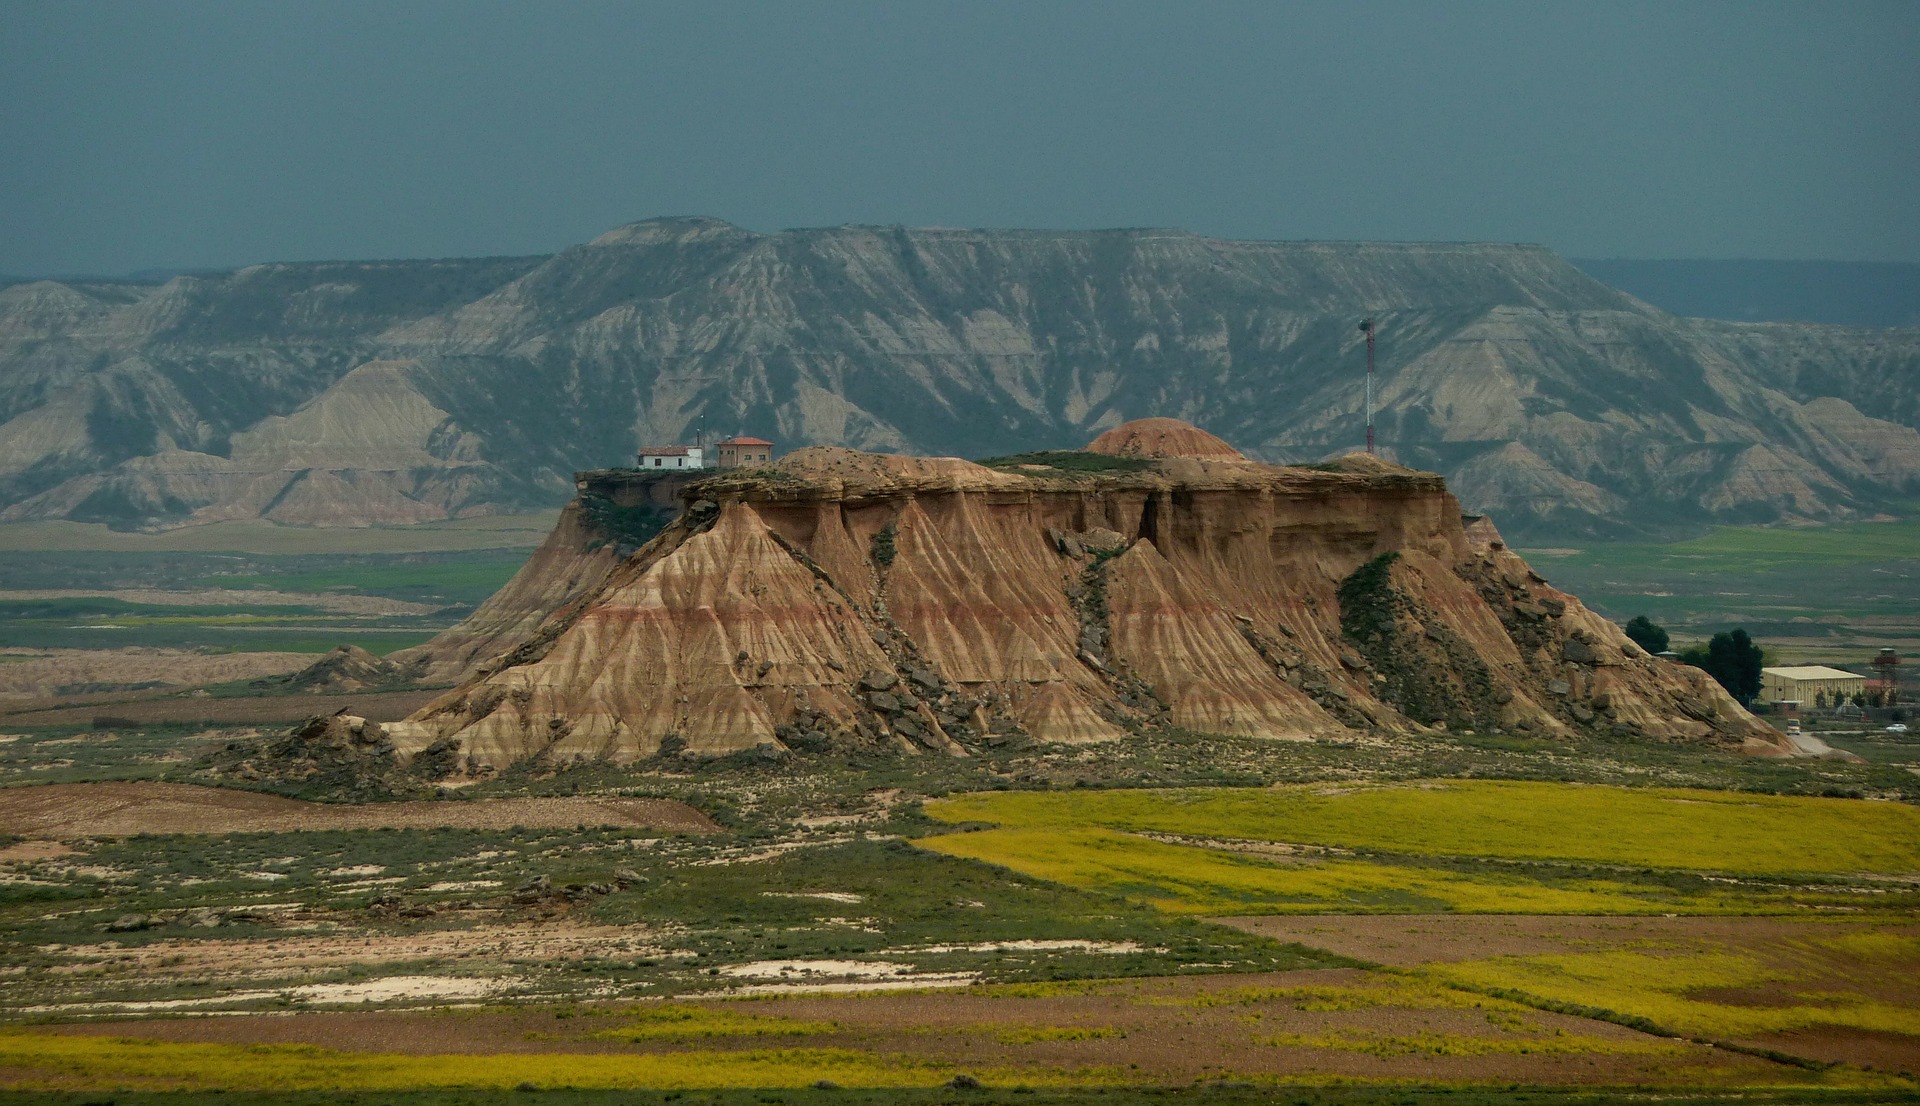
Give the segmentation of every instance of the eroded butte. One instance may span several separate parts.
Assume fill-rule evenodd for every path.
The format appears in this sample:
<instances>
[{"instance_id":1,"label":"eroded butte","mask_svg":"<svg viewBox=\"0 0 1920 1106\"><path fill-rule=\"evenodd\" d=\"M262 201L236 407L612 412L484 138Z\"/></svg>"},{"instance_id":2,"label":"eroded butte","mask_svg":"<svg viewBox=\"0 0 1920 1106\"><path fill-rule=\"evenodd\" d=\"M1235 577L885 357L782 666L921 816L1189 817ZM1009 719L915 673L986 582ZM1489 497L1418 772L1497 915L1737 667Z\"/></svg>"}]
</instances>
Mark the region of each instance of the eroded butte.
<instances>
[{"instance_id":1,"label":"eroded butte","mask_svg":"<svg viewBox=\"0 0 1920 1106\"><path fill-rule=\"evenodd\" d=\"M1443 726L1564 737L1593 732L1783 755L1790 750L1700 671L1649 657L1611 624L1531 571L1485 519L1466 519L1440 477L1359 455L1309 469L1251 463L1218 438L1178 421L1152 418L1103 433L1083 465L1005 464L803 448L769 468L718 473L683 488L683 513L655 538L625 556L576 500L528 567L469 620L418 651L411 663L461 683L390 733L402 758L430 747L471 773L529 758L635 760L678 749L696 755L868 748L960 755L1011 742L1108 742L1153 725L1276 739L1419 739ZM583 494L620 498L627 476L583 473Z\"/></svg>"}]
</instances>

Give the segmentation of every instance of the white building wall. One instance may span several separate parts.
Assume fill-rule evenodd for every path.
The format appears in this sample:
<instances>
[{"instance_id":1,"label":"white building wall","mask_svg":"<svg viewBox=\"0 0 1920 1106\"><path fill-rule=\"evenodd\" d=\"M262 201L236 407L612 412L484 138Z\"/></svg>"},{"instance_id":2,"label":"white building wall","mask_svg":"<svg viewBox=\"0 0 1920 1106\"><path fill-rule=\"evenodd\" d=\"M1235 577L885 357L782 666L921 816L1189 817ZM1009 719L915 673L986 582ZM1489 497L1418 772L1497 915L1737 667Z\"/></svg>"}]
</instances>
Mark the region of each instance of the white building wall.
<instances>
[{"instance_id":1,"label":"white building wall","mask_svg":"<svg viewBox=\"0 0 1920 1106\"><path fill-rule=\"evenodd\" d=\"M645 471L659 471L701 469L709 466L700 447L689 447L685 454L662 455L651 455L643 454L637 458L639 468Z\"/></svg>"}]
</instances>

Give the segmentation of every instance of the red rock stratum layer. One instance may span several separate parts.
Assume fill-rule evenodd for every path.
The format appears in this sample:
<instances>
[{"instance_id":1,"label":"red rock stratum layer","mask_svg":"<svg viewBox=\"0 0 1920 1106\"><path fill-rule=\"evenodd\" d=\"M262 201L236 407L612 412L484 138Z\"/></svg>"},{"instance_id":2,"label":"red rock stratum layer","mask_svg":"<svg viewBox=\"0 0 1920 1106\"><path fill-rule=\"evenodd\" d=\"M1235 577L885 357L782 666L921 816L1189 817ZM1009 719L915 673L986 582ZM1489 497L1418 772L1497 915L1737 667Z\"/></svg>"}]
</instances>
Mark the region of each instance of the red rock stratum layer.
<instances>
[{"instance_id":1,"label":"red rock stratum layer","mask_svg":"<svg viewBox=\"0 0 1920 1106\"><path fill-rule=\"evenodd\" d=\"M436 671L485 660L455 689L394 730L403 752L451 737L474 771L530 758L636 760L679 748L697 755L857 746L960 754L1008 741L1107 741L1151 725L1277 739L1343 738L1362 732L1416 740L1444 725L1566 737L1590 731L1785 753L1775 733L1749 716L1700 671L1650 658L1609 623L1540 578L1482 521L1469 529L1440 477L1364 458L1316 471L1186 455L1093 474L1028 466L1004 472L953 459L920 459L824 448L801 451L770 469L707 476L682 491L687 509L660 535L627 557L597 548L577 506L511 589L415 659ZM1211 454L1208 434L1185 439Z\"/></svg>"}]
</instances>

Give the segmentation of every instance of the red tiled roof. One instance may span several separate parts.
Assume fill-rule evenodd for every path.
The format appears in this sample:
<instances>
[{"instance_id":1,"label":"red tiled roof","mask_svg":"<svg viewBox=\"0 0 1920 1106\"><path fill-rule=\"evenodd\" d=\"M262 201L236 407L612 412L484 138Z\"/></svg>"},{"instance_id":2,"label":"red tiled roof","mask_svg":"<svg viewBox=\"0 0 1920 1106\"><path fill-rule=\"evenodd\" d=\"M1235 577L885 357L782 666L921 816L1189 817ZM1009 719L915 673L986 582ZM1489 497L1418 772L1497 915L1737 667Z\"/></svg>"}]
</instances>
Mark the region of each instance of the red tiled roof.
<instances>
[{"instance_id":1,"label":"red tiled roof","mask_svg":"<svg viewBox=\"0 0 1920 1106\"><path fill-rule=\"evenodd\" d=\"M774 443L753 437L737 437L718 443L719 445L728 446L771 447Z\"/></svg>"},{"instance_id":2,"label":"red tiled roof","mask_svg":"<svg viewBox=\"0 0 1920 1106\"><path fill-rule=\"evenodd\" d=\"M638 451L638 455L645 456L684 456L689 454L689 448L682 446L661 446L659 447L641 447Z\"/></svg>"}]
</instances>

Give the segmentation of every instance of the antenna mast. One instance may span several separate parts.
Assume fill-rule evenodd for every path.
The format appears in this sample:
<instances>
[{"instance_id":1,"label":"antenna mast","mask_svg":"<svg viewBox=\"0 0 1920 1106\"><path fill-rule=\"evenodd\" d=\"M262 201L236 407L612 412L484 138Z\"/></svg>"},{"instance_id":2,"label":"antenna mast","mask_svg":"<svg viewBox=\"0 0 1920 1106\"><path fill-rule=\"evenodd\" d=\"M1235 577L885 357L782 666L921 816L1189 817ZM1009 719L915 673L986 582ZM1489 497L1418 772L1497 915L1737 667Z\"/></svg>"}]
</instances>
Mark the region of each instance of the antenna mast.
<instances>
[{"instance_id":1,"label":"antenna mast","mask_svg":"<svg viewBox=\"0 0 1920 1106\"><path fill-rule=\"evenodd\" d=\"M1370 455L1375 453L1375 444L1373 418L1374 399L1373 382L1375 343L1375 321L1370 316L1360 324L1359 329L1366 334L1366 386L1365 390L1366 450Z\"/></svg>"}]
</instances>

